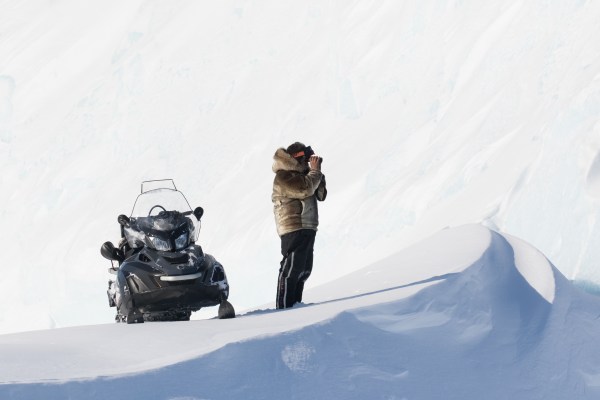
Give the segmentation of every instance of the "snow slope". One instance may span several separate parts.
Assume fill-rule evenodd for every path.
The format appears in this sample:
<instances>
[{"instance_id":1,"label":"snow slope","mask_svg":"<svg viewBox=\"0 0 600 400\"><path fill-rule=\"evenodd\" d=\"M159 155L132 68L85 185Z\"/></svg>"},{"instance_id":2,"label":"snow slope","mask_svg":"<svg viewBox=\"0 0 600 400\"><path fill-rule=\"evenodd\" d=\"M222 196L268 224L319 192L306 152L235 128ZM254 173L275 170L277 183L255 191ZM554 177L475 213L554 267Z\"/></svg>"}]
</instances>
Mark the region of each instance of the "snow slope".
<instances>
[{"instance_id":1,"label":"snow slope","mask_svg":"<svg viewBox=\"0 0 600 400\"><path fill-rule=\"evenodd\" d=\"M544 252L567 277L599 282L598 156L600 149L600 30L600 3L587 1L409 1L228 1L212 2L29 0L0 1L0 241L10 252L2 263L4 285L0 295L0 333L107 322L114 317L105 299L106 264L97 251L103 241L117 238L116 215L129 212L142 180L171 177L194 204L206 208L201 244L225 265L232 287L231 300L240 311L272 300L280 257L269 197L272 183L271 158L276 148L301 139L323 155L330 197L322 207L315 270L308 284L313 288L388 256L448 226L480 222L520 237Z\"/></svg>"},{"instance_id":2,"label":"snow slope","mask_svg":"<svg viewBox=\"0 0 600 400\"><path fill-rule=\"evenodd\" d=\"M281 398L396 399L408 398L431 399L595 399L600 393L600 349L593 340L600 334L600 299L578 290L537 250L521 240L497 233L475 224L441 231L423 242L332 283L307 292L308 304L284 311L265 309L253 311L232 320L213 320L133 325L104 325L66 328L0 336L0 399L103 399L107 398L154 399L277 399Z\"/></svg>"}]
</instances>

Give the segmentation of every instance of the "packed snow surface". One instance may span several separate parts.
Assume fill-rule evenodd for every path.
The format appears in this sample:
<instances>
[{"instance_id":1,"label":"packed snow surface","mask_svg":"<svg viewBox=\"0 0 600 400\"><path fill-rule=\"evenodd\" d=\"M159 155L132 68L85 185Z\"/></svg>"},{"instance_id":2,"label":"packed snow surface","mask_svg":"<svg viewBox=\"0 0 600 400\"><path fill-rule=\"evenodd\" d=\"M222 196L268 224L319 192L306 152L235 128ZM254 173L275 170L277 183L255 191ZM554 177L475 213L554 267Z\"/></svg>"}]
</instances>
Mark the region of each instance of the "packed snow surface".
<instances>
[{"instance_id":1,"label":"packed snow surface","mask_svg":"<svg viewBox=\"0 0 600 400\"><path fill-rule=\"evenodd\" d=\"M130 398L151 399L251 399L310 398L529 399L596 399L600 394L600 347L594 342L600 333L600 299L578 290L531 245L475 224L445 230L395 255L306 293L307 303L281 312L268 308L251 311L230 320L209 320L171 323L118 324L75 327L0 336L0 398L5 399L80 399Z\"/></svg>"}]
</instances>

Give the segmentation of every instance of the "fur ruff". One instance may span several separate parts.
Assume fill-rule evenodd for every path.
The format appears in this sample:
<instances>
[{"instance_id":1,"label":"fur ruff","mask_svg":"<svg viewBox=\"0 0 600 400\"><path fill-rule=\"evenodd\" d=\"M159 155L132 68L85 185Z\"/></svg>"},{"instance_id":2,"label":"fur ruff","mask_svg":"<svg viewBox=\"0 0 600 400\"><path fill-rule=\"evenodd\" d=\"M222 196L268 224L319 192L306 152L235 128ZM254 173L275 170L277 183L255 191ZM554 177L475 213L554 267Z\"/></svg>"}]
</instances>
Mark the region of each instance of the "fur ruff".
<instances>
[{"instance_id":1,"label":"fur ruff","mask_svg":"<svg viewBox=\"0 0 600 400\"><path fill-rule=\"evenodd\" d=\"M290 171L305 172L307 168L301 164L288 153L286 151L284 148L278 148L273 157L274 160L272 168L273 172L283 171Z\"/></svg>"}]
</instances>

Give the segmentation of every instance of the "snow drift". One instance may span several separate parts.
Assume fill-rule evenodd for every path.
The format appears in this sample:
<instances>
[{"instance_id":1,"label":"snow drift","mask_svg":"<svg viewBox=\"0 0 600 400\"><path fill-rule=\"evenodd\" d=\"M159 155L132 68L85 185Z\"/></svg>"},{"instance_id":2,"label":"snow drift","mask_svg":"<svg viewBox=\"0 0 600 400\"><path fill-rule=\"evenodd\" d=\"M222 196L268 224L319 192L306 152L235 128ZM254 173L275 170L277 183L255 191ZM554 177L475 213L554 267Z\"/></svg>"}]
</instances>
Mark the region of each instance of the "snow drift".
<instances>
[{"instance_id":1,"label":"snow drift","mask_svg":"<svg viewBox=\"0 0 600 400\"><path fill-rule=\"evenodd\" d=\"M518 239L475 225L444 230L426 240L391 257L305 294L308 304L285 311L256 310L229 321L210 320L181 323L148 323L136 326L110 325L68 328L0 336L1 378L0 395L3 399L72 398L216 399L325 398L362 399L367 398L472 399L593 399L600 395L600 349L593 340L600 334L599 299L578 290L535 248Z\"/></svg>"}]
</instances>

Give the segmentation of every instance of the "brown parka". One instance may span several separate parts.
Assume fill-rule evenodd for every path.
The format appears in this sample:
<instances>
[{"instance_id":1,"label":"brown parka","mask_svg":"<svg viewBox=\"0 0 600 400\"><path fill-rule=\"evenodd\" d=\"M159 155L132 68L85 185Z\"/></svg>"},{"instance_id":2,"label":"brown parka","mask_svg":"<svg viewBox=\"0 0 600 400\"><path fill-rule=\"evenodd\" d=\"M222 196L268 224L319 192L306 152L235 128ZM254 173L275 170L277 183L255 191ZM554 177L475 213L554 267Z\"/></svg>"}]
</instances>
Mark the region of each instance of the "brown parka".
<instances>
[{"instance_id":1,"label":"brown parka","mask_svg":"<svg viewBox=\"0 0 600 400\"><path fill-rule=\"evenodd\" d=\"M319 223L317 200L321 201L325 200L327 193L324 175L319 170L309 169L291 156L284 148L279 148L274 155L273 170L276 174L274 178L272 200L274 204L274 212L277 230L279 236L302 229L312 229L316 231Z\"/></svg>"}]
</instances>

